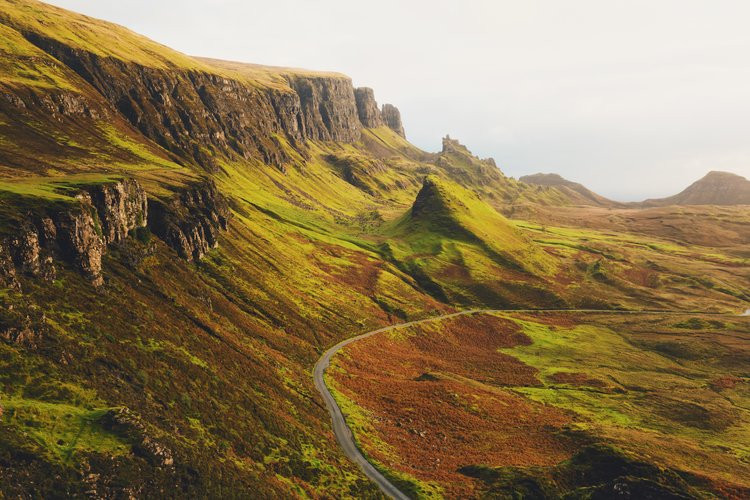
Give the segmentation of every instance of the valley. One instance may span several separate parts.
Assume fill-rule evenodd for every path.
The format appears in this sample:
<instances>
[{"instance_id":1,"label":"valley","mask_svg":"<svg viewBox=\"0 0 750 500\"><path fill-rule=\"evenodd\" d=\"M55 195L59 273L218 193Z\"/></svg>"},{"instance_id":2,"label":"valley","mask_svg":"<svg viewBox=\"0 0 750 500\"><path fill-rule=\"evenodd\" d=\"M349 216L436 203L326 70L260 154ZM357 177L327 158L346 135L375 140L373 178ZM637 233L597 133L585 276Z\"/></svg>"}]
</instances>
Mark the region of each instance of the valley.
<instances>
[{"instance_id":1,"label":"valley","mask_svg":"<svg viewBox=\"0 0 750 500\"><path fill-rule=\"evenodd\" d=\"M0 0L0 497L183 498L375 498L402 493L411 498L504 496L516 492L552 498L565 494L601 497L625 487L634 496L743 497L749 494L748 390L750 318L740 315L750 307L750 207L736 178L715 174L679 199L636 206L614 202L559 177L518 180L447 134L435 153L412 145L397 106L377 103L375 91L337 73L248 64L186 55L119 26L33 0ZM715 201L724 191L733 193L732 205ZM355 440L338 445L349 426Z\"/></svg>"}]
</instances>

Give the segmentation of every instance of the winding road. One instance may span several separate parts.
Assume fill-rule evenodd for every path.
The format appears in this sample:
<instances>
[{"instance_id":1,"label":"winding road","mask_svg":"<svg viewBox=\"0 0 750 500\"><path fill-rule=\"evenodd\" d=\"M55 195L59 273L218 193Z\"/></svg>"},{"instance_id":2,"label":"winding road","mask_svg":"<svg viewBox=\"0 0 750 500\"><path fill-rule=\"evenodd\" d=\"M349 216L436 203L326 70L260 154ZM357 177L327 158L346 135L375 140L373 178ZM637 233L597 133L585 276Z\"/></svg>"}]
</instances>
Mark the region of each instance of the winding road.
<instances>
[{"instance_id":1,"label":"winding road","mask_svg":"<svg viewBox=\"0 0 750 500\"><path fill-rule=\"evenodd\" d=\"M328 349L315 364L313 372L314 384L322 396L332 419L333 430L338 442L349 459L356 463L367 477L377 484L383 493L391 498L398 500L410 499L380 473L367 459L358 448L352 432L348 426L340 409L324 380L325 371L328 367L333 356L344 347L354 342L378 334L423 323L443 320L459 316L486 313L504 313L513 312L517 313L560 312L623 314L701 314L720 315L724 314L699 311L650 310L619 310L585 309L479 309L469 310L392 325L349 338ZM749 309L744 315L750 315Z\"/></svg>"}]
</instances>

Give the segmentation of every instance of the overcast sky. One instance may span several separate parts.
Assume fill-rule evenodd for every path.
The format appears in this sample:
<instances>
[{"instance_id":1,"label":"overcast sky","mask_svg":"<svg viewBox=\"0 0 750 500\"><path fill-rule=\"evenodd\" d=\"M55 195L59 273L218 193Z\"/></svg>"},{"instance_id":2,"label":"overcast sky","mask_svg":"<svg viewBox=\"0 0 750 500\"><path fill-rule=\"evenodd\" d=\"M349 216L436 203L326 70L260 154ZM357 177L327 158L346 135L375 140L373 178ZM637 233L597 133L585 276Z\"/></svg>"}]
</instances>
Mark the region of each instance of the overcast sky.
<instances>
[{"instance_id":1,"label":"overcast sky","mask_svg":"<svg viewBox=\"0 0 750 500\"><path fill-rule=\"evenodd\" d=\"M482 157L493 156L506 174L516 177L534 172L556 172L617 200L634 200L673 194L711 170L728 170L750 178L750 2L722 0L380 0L376 3L345 0L50 0L54 4L124 25L187 54L267 64L340 71L352 77L356 86L373 86L378 102L394 102L401 110L409 140L427 151L439 150L441 137L449 133Z\"/></svg>"}]
</instances>

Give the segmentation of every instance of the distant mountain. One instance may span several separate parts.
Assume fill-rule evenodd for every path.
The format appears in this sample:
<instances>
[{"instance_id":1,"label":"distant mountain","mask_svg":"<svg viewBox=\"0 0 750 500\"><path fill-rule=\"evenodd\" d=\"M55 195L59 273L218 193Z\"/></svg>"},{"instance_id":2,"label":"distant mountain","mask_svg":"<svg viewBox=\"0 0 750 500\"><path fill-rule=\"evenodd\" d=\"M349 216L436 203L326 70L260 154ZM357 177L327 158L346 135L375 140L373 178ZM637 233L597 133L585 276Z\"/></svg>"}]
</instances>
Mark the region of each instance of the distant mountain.
<instances>
[{"instance_id":1,"label":"distant mountain","mask_svg":"<svg viewBox=\"0 0 750 500\"><path fill-rule=\"evenodd\" d=\"M619 205L618 203L598 195L581 184L568 180L557 174L551 173L547 174L541 173L531 175L523 176L518 179L524 183L538 186L553 187L564 193L573 200L580 204L588 205L607 206L614 206Z\"/></svg>"},{"instance_id":2,"label":"distant mountain","mask_svg":"<svg viewBox=\"0 0 750 500\"><path fill-rule=\"evenodd\" d=\"M739 175L726 172L713 171L691 185L679 194L667 198L646 200L642 205L646 206L687 205L750 205L750 181Z\"/></svg>"}]
</instances>

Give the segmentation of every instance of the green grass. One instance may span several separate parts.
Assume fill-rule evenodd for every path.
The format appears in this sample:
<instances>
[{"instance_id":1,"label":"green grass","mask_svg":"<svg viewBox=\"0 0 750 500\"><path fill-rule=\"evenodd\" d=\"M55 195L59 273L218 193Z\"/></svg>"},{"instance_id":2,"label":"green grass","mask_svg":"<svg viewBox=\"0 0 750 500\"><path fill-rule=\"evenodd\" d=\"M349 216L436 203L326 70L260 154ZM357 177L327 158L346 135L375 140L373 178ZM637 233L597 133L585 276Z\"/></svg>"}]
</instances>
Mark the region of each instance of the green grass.
<instances>
[{"instance_id":1,"label":"green grass","mask_svg":"<svg viewBox=\"0 0 750 500\"><path fill-rule=\"evenodd\" d=\"M108 408L94 409L63 403L42 401L4 395L0 395L0 404L3 408L2 423L25 437L45 453L50 460L67 463L75 463L77 455L94 451L115 456L130 453L131 446L126 440L103 429L100 423L101 417L109 410Z\"/></svg>"}]
</instances>

